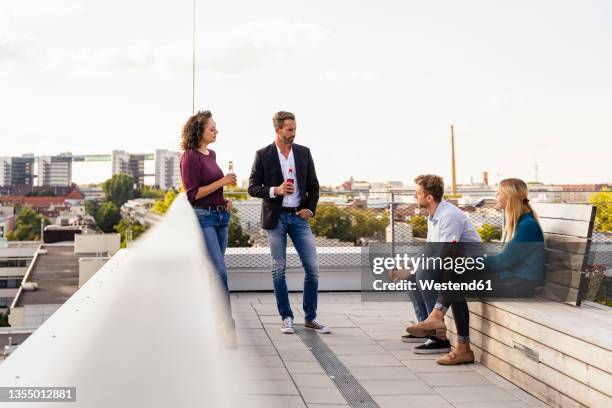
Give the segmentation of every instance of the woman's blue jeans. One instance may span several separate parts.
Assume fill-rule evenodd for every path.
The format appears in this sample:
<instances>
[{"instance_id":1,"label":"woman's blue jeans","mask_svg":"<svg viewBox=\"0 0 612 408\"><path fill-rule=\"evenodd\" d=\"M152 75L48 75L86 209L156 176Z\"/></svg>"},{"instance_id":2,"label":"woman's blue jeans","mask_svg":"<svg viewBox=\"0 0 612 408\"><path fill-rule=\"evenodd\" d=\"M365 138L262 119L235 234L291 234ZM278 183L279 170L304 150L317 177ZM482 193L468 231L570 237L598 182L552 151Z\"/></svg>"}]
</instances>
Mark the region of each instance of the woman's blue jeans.
<instances>
[{"instance_id":1,"label":"woman's blue jeans","mask_svg":"<svg viewBox=\"0 0 612 408\"><path fill-rule=\"evenodd\" d=\"M219 286L225 298L225 310L224 323L233 326L234 324L231 314L231 307L227 277L227 271L224 256L228 241L228 234L230 218L230 214L225 211L210 210L199 208L195 208L195 212L202 230L207 251L215 269L215 281Z\"/></svg>"}]
</instances>

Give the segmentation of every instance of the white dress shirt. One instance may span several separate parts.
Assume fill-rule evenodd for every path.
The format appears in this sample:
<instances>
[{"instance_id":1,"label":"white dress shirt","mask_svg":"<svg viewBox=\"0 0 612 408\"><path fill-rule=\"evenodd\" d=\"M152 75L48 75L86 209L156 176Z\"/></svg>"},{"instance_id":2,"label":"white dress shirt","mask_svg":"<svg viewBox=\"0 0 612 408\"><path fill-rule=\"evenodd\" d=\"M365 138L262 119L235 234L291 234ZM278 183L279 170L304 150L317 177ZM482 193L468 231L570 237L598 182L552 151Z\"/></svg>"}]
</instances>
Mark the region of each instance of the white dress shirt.
<instances>
[{"instance_id":1,"label":"white dress shirt","mask_svg":"<svg viewBox=\"0 0 612 408\"><path fill-rule=\"evenodd\" d=\"M283 176L286 181L289 173L289 168L293 168L293 179L294 191L291 195L287 195L283 196L283 200L282 207L299 207L301 199L300 195L299 188L297 181L297 176L293 152L292 147L287 158L285 158L280 149L276 146ZM270 187L270 198L275 198L274 189L276 187Z\"/></svg>"},{"instance_id":2,"label":"white dress shirt","mask_svg":"<svg viewBox=\"0 0 612 408\"><path fill-rule=\"evenodd\" d=\"M442 200L438 205L434 214L427 217L427 242L481 242L481 238L467 215L457 207L448 201Z\"/></svg>"}]
</instances>

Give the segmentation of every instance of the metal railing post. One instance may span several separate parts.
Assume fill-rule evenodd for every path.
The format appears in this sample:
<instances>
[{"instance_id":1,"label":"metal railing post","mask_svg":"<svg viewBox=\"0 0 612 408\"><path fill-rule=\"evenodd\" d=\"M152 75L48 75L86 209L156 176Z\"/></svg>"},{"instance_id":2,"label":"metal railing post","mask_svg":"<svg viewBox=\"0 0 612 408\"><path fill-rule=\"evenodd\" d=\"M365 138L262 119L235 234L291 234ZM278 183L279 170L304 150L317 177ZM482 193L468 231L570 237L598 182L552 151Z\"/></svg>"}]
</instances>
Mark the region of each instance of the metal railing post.
<instances>
[{"instance_id":1,"label":"metal railing post","mask_svg":"<svg viewBox=\"0 0 612 408\"><path fill-rule=\"evenodd\" d=\"M395 194L391 191L390 214L391 238L392 252L394 255L395 237L395 222L394 218L395 218L394 204L395 198Z\"/></svg>"}]
</instances>

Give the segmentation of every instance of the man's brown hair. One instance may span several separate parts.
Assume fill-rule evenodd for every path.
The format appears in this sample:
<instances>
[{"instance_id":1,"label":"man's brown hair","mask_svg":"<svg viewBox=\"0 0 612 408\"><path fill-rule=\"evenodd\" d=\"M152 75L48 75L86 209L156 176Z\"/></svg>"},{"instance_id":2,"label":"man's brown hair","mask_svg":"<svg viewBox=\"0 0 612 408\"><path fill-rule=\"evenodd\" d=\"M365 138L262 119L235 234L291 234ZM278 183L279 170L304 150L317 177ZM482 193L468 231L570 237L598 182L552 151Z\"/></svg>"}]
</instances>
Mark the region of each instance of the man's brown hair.
<instances>
[{"instance_id":1,"label":"man's brown hair","mask_svg":"<svg viewBox=\"0 0 612 408\"><path fill-rule=\"evenodd\" d=\"M442 177L435 175L428 174L430 175L420 175L415 178L414 182L418 185L422 186L425 191L428 195L432 195L436 202L441 202L444 192L444 182Z\"/></svg>"},{"instance_id":2,"label":"man's brown hair","mask_svg":"<svg viewBox=\"0 0 612 408\"><path fill-rule=\"evenodd\" d=\"M284 125L285 120L294 120L295 122L295 116L293 113L284 111L279 111L274 115L273 120L273 124L275 129L282 129Z\"/></svg>"}]
</instances>

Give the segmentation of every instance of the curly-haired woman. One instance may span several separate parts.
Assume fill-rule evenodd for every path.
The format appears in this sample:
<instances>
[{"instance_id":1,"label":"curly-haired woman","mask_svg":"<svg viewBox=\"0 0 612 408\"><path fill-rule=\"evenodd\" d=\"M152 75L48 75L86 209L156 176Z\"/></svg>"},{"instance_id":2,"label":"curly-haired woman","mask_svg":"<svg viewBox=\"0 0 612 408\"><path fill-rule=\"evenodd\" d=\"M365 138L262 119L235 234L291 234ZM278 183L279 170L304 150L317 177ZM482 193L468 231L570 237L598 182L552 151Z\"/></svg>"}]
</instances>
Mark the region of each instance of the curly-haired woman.
<instances>
[{"instance_id":1,"label":"curly-haired woman","mask_svg":"<svg viewBox=\"0 0 612 408\"><path fill-rule=\"evenodd\" d=\"M223 189L224 185L234 185L237 177L232 173L225 175L216 162L216 152L208 148L210 144L215 142L218 132L215 122L210 111L199 111L188 119L183 128L181 146L183 153L180 160L180 169L183 186L189 201L195 210L204 238L208 253L216 271L216 279L224 292L226 313L224 317L224 323L227 334L233 332L234 322L232 318L227 280L227 273L224 256L228 240L228 231L232 202L224 198Z\"/></svg>"}]
</instances>

